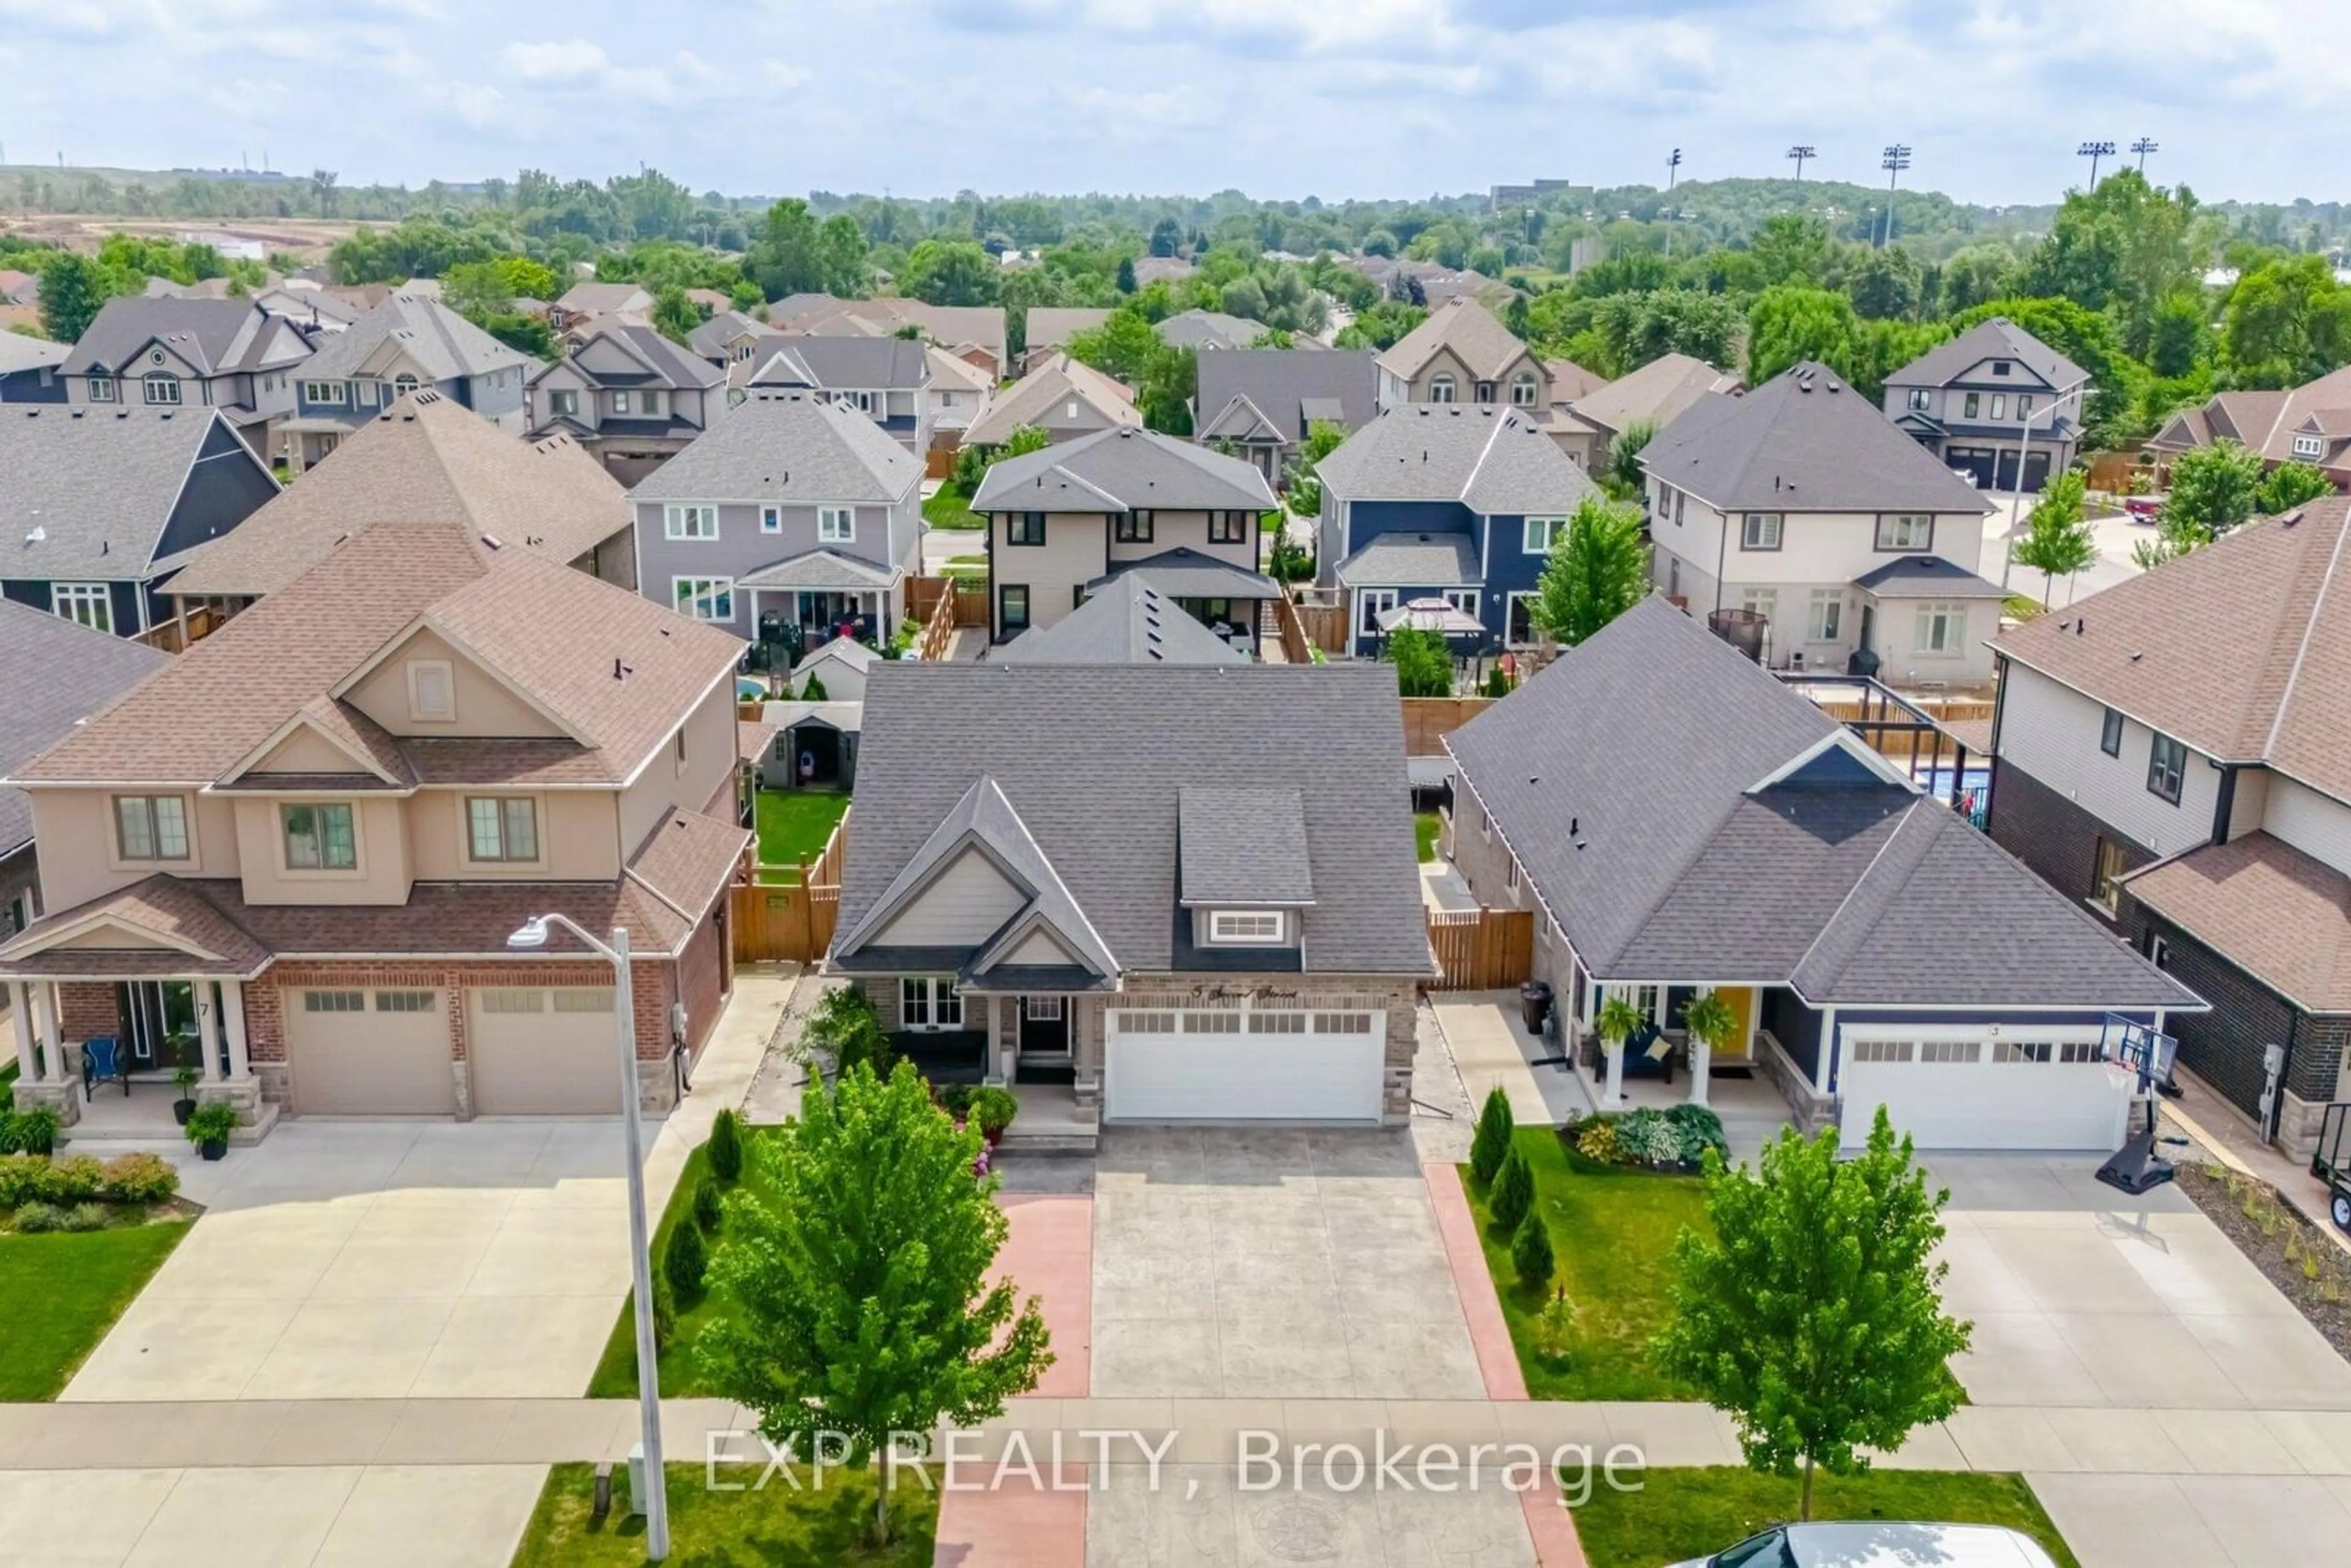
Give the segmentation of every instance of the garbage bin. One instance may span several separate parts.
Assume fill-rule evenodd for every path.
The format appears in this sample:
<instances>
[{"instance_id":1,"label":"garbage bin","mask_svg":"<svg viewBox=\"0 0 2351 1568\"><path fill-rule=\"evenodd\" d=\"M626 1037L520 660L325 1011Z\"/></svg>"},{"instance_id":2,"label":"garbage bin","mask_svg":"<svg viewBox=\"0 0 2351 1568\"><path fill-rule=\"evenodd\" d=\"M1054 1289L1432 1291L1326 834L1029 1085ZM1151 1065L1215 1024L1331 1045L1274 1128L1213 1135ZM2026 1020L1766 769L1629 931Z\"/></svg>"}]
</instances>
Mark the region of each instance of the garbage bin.
<instances>
[{"instance_id":1,"label":"garbage bin","mask_svg":"<svg viewBox=\"0 0 2351 1568\"><path fill-rule=\"evenodd\" d=\"M1525 983L1520 988L1522 1022L1530 1034L1541 1039L1553 999L1553 988L1547 982L1537 980Z\"/></svg>"}]
</instances>

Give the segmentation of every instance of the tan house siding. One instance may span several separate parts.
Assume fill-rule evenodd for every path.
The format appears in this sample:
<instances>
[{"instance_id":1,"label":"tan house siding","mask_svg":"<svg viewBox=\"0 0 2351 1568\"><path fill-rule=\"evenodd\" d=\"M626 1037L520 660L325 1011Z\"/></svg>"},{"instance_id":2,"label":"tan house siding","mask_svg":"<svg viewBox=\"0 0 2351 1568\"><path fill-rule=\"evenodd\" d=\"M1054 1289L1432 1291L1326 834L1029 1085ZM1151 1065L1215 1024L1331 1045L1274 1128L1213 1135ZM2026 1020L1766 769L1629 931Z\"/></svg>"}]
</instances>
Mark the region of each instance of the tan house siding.
<instances>
[{"instance_id":1,"label":"tan house siding","mask_svg":"<svg viewBox=\"0 0 2351 1568\"><path fill-rule=\"evenodd\" d=\"M350 691L345 698L392 735L422 737L513 737L560 736L562 729L428 629L420 629ZM443 661L452 664L455 704L454 721L421 720L412 716L407 666L414 661Z\"/></svg>"},{"instance_id":2,"label":"tan house siding","mask_svg":"<svg viewBox=\"0 0 2351 1568\"><path fill-rule=\"evenodd\" d=\"M737 716L731 678L716 682L684 722L686 761L682 772L675 764L674 735L646 762L633 783L623 792L620 806L621 853L632 856L664 819L677 809L694 810L732 789L738 765Z\"/></svg>"},{"instance_id":3,"label":"tan house siding","mask_svg":"<svg viewBox=\"0 0 2351 1568\"><path fill-rule=\"evenodd\" d=\"M1155 512L1150 542L1120 542L1113 534L1109 554L1113 564L1142 559L1178 549L1190 549L1253 571L1259 570L1259 550L1261 535L1253 517L1240 543L1211 543L1209 538L1209 514L1196 511Z\"/></svg>"},{"instance_id":4,"label":"tan house siding","mask_svg":"<svg viewBox=\"0 0 2351 1568\"><path fill-rule=\"evenodd\" d=\"M254 904L404 904L413 883L402 800L362 796L341 800L294 801L272 798L240 797L235 803L243 901ZM352 805L358 866L353 872L310 872L284 870L280 808L287 804L333 803Z\"/></svg>"},{"instance_id":5,"label":"tan house siding","mask_svg":"<svg viewBox=\"0 0 2351 1568\"><path fill-rule=\"evenodd\" d=\"M410 854L415 880L426 882L534 880L577 882L611 881L622 873L616 794L605 791L554 790L543 792L483 788L421 791L407 802ZM535 801L541 861L522 866L471 860L466 801L475 797L502 799L518 796Z\"/></svg>"},{"instance_id":6,"label":"tan house siding","mask_svg":"<svg viewBox=\"0 0 2351 1568\"><path fill-rule=\"evenodd\" d=\"M979 852L968 848L944 869L911 904L894 917L874 938L878 945L915 946L970 945L983 941L1021 908L1028 899Z\"/></svg>"},{"instance_id":7,"label":"tan house siding","mask_svg":"<svg viewBox=\"0 0 2351 1568\"><path fill-rule=\"evenodd\" d=\"M991 623L1000 639L1006 632L996 622L1000 612L1002 585L1026 585L1029 593L1029 624L1033 629L1053 625L1075 607L1077 588L1103 575L1111 560L1107 518L1102 514L1050 514L1046 523L1046 542L1040 546L1008 544L1007 515L990 516Z\"/></svg>"},{"instance_id":8,"label":"tan house siding","mask_svg":"<svg viewBox=\"0 0 2351 1568\"><path fill-rule=\"evenodd\" d=\"M118 789L38 789L31 791L43 908L50 914L61 912L161 872L189 877L235 878L238 874L238 846L234 801L224 798L197 794L193 789L141 786ZM117 859L112 799L116 795L178 795L188 809L194 840L189 861L122 862Z\"/></svg>"}]
</instances>

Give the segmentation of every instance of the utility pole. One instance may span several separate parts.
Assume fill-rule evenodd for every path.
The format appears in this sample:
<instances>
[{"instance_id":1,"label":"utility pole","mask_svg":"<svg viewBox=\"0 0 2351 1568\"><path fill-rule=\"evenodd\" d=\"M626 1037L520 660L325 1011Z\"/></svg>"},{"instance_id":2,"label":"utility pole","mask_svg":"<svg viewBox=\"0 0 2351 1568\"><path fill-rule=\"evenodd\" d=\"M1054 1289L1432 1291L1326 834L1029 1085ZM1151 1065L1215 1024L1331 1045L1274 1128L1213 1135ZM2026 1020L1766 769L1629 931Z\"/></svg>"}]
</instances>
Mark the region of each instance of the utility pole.
<instances>
[{"instance_id":1,"label":"utility pole","mask_svg":"<svg viewBox=\"0 0 2351 1568\"><path fill-rule=\"evenodd\" d=\"M1806 162L1817 156L1816 147L1807 144L1799 144L1789 147L1784 156L1794 162L1796 168L1795 179L1801 183L1803 177L1803 166Z\"/></svg>"},{"instance_id":2,"label":"utility pole","mask_svg":"<svg viewBox=\"0 0 2351 1568\"><path fill-rule=\"evenodd\" d=\"M1912 148L1906 144L1889 144L1884 150L1880 167L1889 173L1889 195L1882 246L1890 246L1895 232L1894 194L1900 172L1910 167Z\"/></svg>"},{"instance_id":3,"label":"utility pole","mask_svg":"<svg viewBox=\"0 0 2351 1568\"><path fill-rule=\"evenodd\" d=\"M1668 161L1669 174L1668 195L1672 193L1677 181L1677 171L1683 160L1682 150L1677 146L1671 150ZM1671 253L1672 229L1672 210L1669 205L1663 213L1667 230L1664 253L1669 257Z\"/></svg>"},{"instance_id":4,"label":"utility pole","mask_svg":"<svg viewBox=\"0 0 2351 1568\"><path fill-rule=\"evenodd\" d=\"M2114 155L2117 150L2113 141L2085 141L2077 147L2077 156L2086 157L2091 160L2089 188L2094 192L2097 180L2098 164L2102 158Z\"/></svg>"},{"instance_id":5,"label":"utility pole","mask_svg":"<svg viewBox=\"0 0 2351 1568\"><path fill-rule=\"evenodd\" d=\"M2143 136L2130 143L2130 151L2137 154L2138 171L2143 176L2147 156L2160 150L2157 140Z\"/></svg>"}]
</instances>

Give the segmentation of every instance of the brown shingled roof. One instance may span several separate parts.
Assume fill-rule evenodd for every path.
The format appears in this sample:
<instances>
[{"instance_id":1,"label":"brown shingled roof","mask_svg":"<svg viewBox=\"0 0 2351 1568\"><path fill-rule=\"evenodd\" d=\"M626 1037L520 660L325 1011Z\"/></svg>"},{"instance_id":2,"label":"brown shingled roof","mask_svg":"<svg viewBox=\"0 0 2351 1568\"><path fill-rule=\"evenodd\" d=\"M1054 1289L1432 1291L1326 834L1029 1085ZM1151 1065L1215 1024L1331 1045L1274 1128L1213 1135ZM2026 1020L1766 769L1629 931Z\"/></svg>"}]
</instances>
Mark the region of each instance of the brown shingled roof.
<instances>
[{"instance_id":1,"label":"brown shingled roof","mask_svg":"<svg viewBox=\"0 0 2351 1568\"><path fill-rule=\"evenodd\" d=\"M695 811L677 810L663 821L631 859L628 873L690 922L697 922L732 881L752 834L735 825Z\"/></svg>"},{"instance_id":2,"label":"brown shingled roof","mask_svg":"<svg viewBox=\"0 0 2351 1568\"><path fill-rule=\"evenodd\" d=\"M2351 878L2264 832L2258 831L2152 865L2125 879L2131 897L2307 1011L2322 1013L2351 1012Z\"/></svg>"},{"instance_id":3,"label":"brown shingled roof","mask_svg":"<svg viewBox=\"0 0 2351 1568\"><path fill-rule=\"evenodd\" d=\"M256 973L271 960L271 949L201 893L200 884L159 873L49 916L34 928L0 946L0 973L21 977L63 973L115 976L186 973L191 964L189 948L212 960L214 967L244 977ZM30 951L99 918L153 939L154 946L110 947L78 946L41 952Z\"/></svg>"}]
</instances>

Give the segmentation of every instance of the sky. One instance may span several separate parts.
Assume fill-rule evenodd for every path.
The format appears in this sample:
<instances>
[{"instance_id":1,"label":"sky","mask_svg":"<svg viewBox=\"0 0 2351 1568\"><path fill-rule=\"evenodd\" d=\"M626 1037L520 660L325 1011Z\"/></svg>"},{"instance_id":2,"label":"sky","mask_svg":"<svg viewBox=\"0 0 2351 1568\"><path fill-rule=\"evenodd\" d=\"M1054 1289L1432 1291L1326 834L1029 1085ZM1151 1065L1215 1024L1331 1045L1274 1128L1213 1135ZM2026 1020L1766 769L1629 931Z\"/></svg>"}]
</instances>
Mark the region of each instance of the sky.
<instances>
[{"instance_id":1,"label":"sky","mask_svg":"<svg viewBox=\"0 0 2351 1568\"><path fill-rule=\"evenodd\" d=\"M335 169L345 184L473 180L536 166L561 178L601 177L648 163L699 190L778 195L809 192L1192 193L1231 188L1270 198L1415 197L1547 176L1600 184L1664 183L1668 151L1681 148L1683 179L1783 173L1790 144L1819 149L1806 173L1876 183L1885 143L1914 149L1906 184L1988 204L2052 202L2085 175L2079 142L2156 138L2150 178L2186 182L2210 201L2345 197L2338 149L2351 139L2351 51L2338 47L2346 0L0 0L0 152L8 162L145 168L239 165Z\"/></svg>"}]
</instances>

